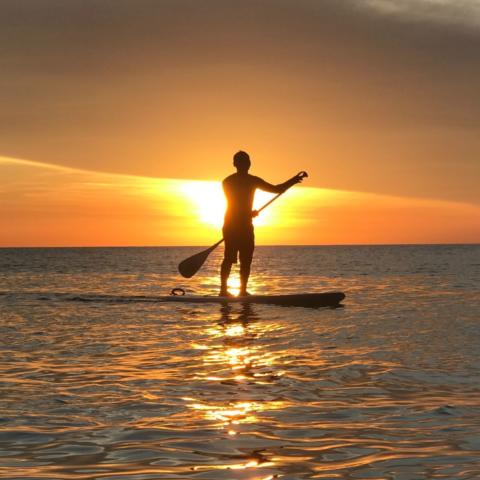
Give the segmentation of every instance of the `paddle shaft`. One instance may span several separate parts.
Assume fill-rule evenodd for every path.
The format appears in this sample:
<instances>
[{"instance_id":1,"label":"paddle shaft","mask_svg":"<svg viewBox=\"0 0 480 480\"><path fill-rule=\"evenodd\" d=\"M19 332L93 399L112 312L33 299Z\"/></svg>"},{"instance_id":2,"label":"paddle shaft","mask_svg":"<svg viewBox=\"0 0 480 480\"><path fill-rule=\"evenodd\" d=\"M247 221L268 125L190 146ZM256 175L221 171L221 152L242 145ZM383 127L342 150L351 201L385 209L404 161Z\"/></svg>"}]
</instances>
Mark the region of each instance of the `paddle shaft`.
<instances>
[{"instance_id":1,"label":"paddle shaft","mask_svg":"<svg viewBox=\"0 0 480 480\"><path fill-rule=\"evenodd\" d=\"M257 211L256 209L257 214L259 213L267 207L282 195L288 190L288 189L278 194L271 199L267 202L260 208ZM215 244L215 246L217 246L221 244L224 240L224 238L223 237L220 241Z\"/></svg>"},{"instance_id":2,"label":"paddle shaft","mask_svg":"<svg viewBox=\"0 0 480 480\"><path fill-rule=\"evenodd\" d=\"M219 245L224 242L224 238L223 238L217 242L213 245L207 249L192 256L184 260L180 263L178 267L179 271L184 278L189 278L193 276L201 267L211 252ZM268 206L287 191L292 185L281 192L275 196L267 202L259 209L256 212L257 215ZM302 179L308 177L307 172L303 171L292 177L291 181L292 180L297 178Z\"/></svg>"},{"instance_id":3,"label":"paddle shaft","mask_svg":"<svg viewBox=\"0 0 480 480\"><path fill-rule=\"evenodd\" d=\"M288 189L278 194L271 199L267 202L260 208L257 211L256 209L257 214L261 212L263 210L273 202L284 193L288 190ZM224 240L224 238L223 238L215 244L215 247L221 244Z\"/></svg>"},{"instance_id":4,"label":"paddle shaft","mask_svg":"<svg viewBox=\"0 0 480 480\"><path fill-rule=\"evenodd\" d=\"M257 215L282 195L288 190L292 187L291 186L279 193L272 198L256 211ZM307 177L308 175L305 171L301 171L303 172L300 172L291 179L293 179L298 177L302 178L302 179ZM217 246L221 244L224 241L223 237L220 241L215 244L215 246Z\"/></svg>"},{"instance_id":5,"label":"paddle shaft","mask_svg":"<svg viewBox=\"0 0 480 480\"><path fill-rule=\"evenodd\" d=\"M289 189L287 189L282 192L278 194L271 199L267 202L260 208L257 211L257 213L259 213L272 203L287 191Z\"/></svg>"}]
</instances>

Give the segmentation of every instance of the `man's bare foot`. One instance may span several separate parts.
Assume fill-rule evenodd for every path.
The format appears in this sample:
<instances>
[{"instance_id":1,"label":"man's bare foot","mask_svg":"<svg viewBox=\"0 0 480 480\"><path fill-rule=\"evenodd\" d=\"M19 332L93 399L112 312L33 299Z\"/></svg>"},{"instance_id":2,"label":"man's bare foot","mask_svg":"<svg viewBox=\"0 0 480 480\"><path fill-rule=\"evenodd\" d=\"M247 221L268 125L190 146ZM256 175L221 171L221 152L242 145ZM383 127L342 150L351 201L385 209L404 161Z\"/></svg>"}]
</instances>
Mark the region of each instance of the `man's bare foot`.
<instances>
[{"instance_id":1,"label":"man's bare foot","mask_svg":"<svg viewBox=\"0 0 480 480\"><path fill-rule=\"evenodd\" d=\"M219 295L219 296L224 297L233 297L234 295L230 292L227 290L221 289Z\"/></svg>"},{"instance_id":2,"label":"man's bare foot","mask_svg":"<svg viewBox=\"0 0 480 480\"><path fill-rule=\"evenodd\" d=\"M251 295L248 291L244 290L242 291L240 291L239 296L243 297L244 296L249 296Z\"/></svg>"}]
</instances>

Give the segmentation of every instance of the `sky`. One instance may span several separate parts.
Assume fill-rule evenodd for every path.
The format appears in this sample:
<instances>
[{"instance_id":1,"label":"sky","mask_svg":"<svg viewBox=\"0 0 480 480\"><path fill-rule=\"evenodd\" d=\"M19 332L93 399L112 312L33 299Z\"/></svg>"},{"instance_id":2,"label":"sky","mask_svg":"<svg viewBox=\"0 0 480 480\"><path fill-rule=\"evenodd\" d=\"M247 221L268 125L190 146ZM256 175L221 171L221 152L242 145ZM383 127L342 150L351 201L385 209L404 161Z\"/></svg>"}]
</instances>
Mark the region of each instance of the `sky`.
<instances>
[{"instance_id":1,"label":"sky","mask_svg":"<svg viewBox=\"0 0 480 480\"><path fill-rule=\"evenodd\" d=\"M0 201L0 245L123 245L202 244L217 238L222 218L206 219L205 192L216 192L209 205L221 205L220 180L232 172L231 157L240 148L251 153L252 172L276 184L305 169L310 173L308 181L270 208L257 237L259 243L329 244L334 243L448 243L479 242L480 199L480 95L480 1L438 0L203 0L1 0L0 5Z\"/></svg>"}]
</instances>

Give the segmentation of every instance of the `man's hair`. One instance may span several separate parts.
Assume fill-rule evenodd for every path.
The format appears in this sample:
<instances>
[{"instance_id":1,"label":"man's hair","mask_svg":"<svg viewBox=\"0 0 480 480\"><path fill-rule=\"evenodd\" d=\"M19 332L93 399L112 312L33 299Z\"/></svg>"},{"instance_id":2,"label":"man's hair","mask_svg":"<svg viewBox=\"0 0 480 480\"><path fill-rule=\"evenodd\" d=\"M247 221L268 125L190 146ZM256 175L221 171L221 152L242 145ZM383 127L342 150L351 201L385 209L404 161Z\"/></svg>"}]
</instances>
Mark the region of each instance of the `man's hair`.
<instances>
[{"instance_id":1,"label":"man's hair","mask_svg":"<svg viewBox=\"0 0 480 480\"><path fill-rule=\"evenodd\" d=\"M240 168L248 166L250 166L250 158L248 154L244 151L239 151L234 155L233 160L233 164L236 168Z\"/></svg>"}]
</instances>

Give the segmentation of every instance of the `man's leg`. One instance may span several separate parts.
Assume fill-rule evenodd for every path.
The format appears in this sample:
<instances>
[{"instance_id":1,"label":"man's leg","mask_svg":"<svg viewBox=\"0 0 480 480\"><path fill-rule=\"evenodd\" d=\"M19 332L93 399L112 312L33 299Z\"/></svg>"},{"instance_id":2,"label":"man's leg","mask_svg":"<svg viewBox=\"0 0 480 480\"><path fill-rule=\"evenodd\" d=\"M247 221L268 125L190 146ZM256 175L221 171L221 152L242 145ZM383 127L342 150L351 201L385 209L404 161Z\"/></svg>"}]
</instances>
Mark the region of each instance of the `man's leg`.
<instances>
[{"instance_id":1,"label":"man's leg","mask_svg":"<svg viewBox=\"0 0 480 480\"><path fill-rule=\"evenodd\" d=\"M221 265L221 283L220 296L228 296L229 294L227 287L228 281L230 274L233 262L226 258L225 257Z\"/></svg>"},{"instance_id":2,"label":"man's leg","mask_svg":"<svg viewBox=\"0 0 480 480\"><path fill-rule=\"evenodd\" d=\"M228 229L224 228L223 233L225 241L224 258L221 265L221 273L220 271L221 281L220 296L232 296L228 291L228 281L231 271L233 263L237 263L237 259L238 247L235 242L236 238Z\"/></svg>"},{"instance_id":3,"label":"man's leg","mask_svg":"<svg viewBox=\"0 0 480 480\"><path fill-rule=\"evenodd\" d=\"M240 278L241 282L240 293L241 296L248 295L247 287L251 269L251 265L253 257L254 247L254 239L253 228L251 234L250 232L243 248L240 251Z\"/></svg>"},{"instance_id":4,"label":"man's leg","mask_svg":"<svg viewBox=\"0 0 480 480\"><path fill-rule=\"evenodd\" d=\"M250 259L240 259L240 276L241 282L240 291L240 295L245 296L243 295L248 295L247 287L250 274L252 258L250 256Z\"/></svg>"}]
</instances>

